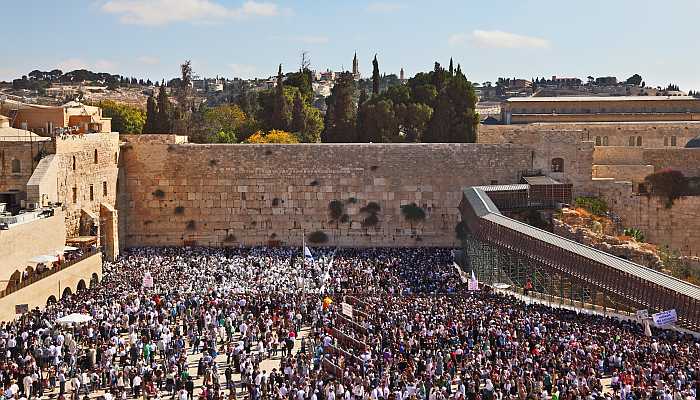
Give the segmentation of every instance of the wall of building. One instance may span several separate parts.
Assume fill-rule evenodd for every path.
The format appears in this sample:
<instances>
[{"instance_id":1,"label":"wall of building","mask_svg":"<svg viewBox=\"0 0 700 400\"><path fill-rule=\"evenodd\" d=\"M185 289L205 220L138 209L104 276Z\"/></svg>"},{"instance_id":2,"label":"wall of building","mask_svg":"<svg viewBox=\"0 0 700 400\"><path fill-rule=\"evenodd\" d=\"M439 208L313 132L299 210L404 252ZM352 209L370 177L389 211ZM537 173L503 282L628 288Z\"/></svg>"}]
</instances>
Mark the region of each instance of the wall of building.
<instances>
[{"instance_id":1,"label":"wall of building","mask_svg":"<svg viewBox=\"0 0 700 400\"><path fill-rule=\"evenodd\" d=\"M39 153L43 152L47 153L51 152L52 146L50 142L20 142L0 141L0 192L15 190L26 192L26 185L32 174L36 163L35 159ZM20 172L16 173L12 171L12 162L16 159L20 160Z\"/></svg>"},{"instance_id":2,"label":"wall of building","mask_svg":"<svg viewBox=\"0 0 700 400\"><path fill-rule=\"evenodd\" d=\"M688 149L644 149L643 154L644 163L653 165L656 172L666 168L682 171L687 177L700 177L700 149L694 148Z\"/></svg>"},{"instance_id":3,"label":"wall of building","mask_svg":"<svg viewBox=\"0 0 700 400\"><path fill-rule=\"evenodd\" d=\"M619 180L628 180L634 182L642 182L646 177L654 172L654 165L593 165L593 178L613 178Z\"/></svg>"},{"instance_id":4,"label":"wall of building","mask_svg":"<svg viewBox=\"0 0 700 400\"><path fill-rule=\"evenodd\" d=\"M9 230L0 230L0 280L7 280L17 270L23 271L28 265L34 265L30 261L33 257L50 254L55 255L57 250L62 250L66 241L66 231L64 223L64 214L60 209L56 209L53 217L37 219L23 224L12 225ZM4 288L8 282L1 282L0 288Z\"/></svg>"},{"instance_id":5,"label":"wall of building","mask_svg":"<svg viewBox=\"0 0 700 400\"><path fill-rule=\"evenodd\" d=\"M56 156L58 160L58 199L67 206L67 228L69 237L78 236L81 210L84 209L96 215L100 215L100 204L105 203L112 206L116 204L119 149L119 137L117 133L99 133L79 136L69 136L56 139ZM73 193L74 187L76 191L76 197L74 202ZM95 163L95 151L97 151L97 163ZM104 184L108 192L104 195ZM92 185L92 199L89 193ZM72 166L75 157L75 170Z\"/></svg>"},{"instance_id":6,"label":"wall of building","mask_svg":"<svg viewBox=\"0 0 700 400\"><path fill-rule=\"evenodd\" d=\"M49 298L60 299L65 292L76 293L79 285L89 287L91 279L94 277L101 281L102 277L102 257L100 252L90 257L55 273L30 285L20 289L4 297L0 298L0 321L8 321L16 318L15 309L15 305L26 304L30 310L37 307L41 308L45 307Z\"/></svg>"},{"instance_id":7,"label":"wall of building","mask_svg":"<svg viewBox=\"0 0 700 400\"><path fill-rule=\"evenodd\" d=\"M510 118L510 123L515 124L525 124L542 122L549 123L584 122L620 122L643 121L700 121L700 113L655 113L651 114L641 113L592 114L528 114L512 115Z\"/></svg>"},{"instance_id":8,"label":"wall of building","mask_svg":"<svg viewBox=\"0 0 700 400\"><path fill-rule=\"evenodd\" d=\"M463 186L517 182L520 172L543 163L529 146L515 145L442 144L374 145L369 144L233 145L152 144L133 141L123 146L119 204L120 243L126 246L149 245L181 245L187 243L207 245L267 244L271 239L286 244L301 244L303 232L324 231L330 238L329 244L345 246L411 246L426 245L449 246L456 244L454 230L458 220L458 206ZM414 202L423 207L427 215L425 222L412 225L401 215L400 206ZM363 228L361 223L367 215L359 210L370 202L376 202L381 206L376 227ZM329 203L334 200L342 201L349 220L345 223L330 220Z\"/></svg>"}]
</instances>

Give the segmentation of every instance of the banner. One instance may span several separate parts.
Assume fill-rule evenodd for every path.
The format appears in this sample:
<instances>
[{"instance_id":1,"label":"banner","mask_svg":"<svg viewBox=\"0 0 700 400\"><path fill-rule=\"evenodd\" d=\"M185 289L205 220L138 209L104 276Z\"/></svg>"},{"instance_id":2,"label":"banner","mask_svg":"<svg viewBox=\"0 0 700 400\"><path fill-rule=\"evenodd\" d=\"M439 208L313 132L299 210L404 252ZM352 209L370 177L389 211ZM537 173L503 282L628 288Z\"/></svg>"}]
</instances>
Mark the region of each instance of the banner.
<instances>
[{"instance_id":1,"label":"banner","mask_svg":"<svg viewBox=\"0 0 700 400\"><path fill-rule=\"evenodd\" d=\"M647 308L642 310L637 310L636 312L636 316L639 320L643 320L648 318L649 316Z\"/></svg>"},{"instance_id":2,"label":"banner","mask_svg":"<svg viewBox=\"0 0 700 400\"><path fill-rule=\"evenodd\" d=\"M341 304L341 313L346 316L352 318L353 316L353 307L349 304L344 302L342 303Z\"/></svg>"},{"instance_id":3,"label":"banner","mask_svg":"<svg viewBox=\"0 0 700 400\"><path fill-rule=\"evenodd\" d=\"M143 277L142 286L145 288L153 288L154 286L154 281L152 276L149 271L145 272Z\"/></svg>"},{"instance_id":4,"label":"banner","mask_svg":"<svg viewBox=\"0 0 700 400\"><path fill-rule=\"evenodd\" d=\"M652 319L657 326L663 326L673 324L677 321L677 314L675 309L670 309L672 310L663 311L652 315Z\"/></svg>"},{"instance_id":5,"label":"banner","mask_svg":"<svg viewBox=\"0 0 700 400\"><path fill-rule=\"evenodd\" d=\"M468 285L468 291L478 291L479 289L479 284L478 280L475 275L473 269L472 272L470 280L469 278Z\"/></svg>"}]
</instances>

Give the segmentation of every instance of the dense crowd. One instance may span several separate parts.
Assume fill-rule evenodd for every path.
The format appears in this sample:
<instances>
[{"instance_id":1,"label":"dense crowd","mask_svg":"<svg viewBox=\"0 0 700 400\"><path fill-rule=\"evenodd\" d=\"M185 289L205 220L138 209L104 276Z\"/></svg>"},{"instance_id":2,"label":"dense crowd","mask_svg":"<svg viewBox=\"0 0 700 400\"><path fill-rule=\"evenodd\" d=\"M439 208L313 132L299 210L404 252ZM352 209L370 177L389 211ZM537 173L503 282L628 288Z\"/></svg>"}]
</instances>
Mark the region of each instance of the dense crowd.
<instances>
[{"instance_id":1,"label":"dense crowd","mask_svg":"<svg viewBox=\"0 0 700 400\"><path fill-rule=\"evenodd\" d=\"M700 383L700 343L691 336L659 330L647 337L639 324L525 303L510 296L485 292L468 292L454 269L449 249L358 249L318 250L315 261L299 258L299 249L272 248L230 249L184 248L140 248L127 251L116 263L105 262L103 280L94 287L67 297L41 311L36 310L0 327L0 399L67 398L101 397L105 400L135 398L193 400L217 400L227 398L310 400L507 399L587 399L604 398L676 400L696 399ZM91 321L68 326L55 321L73 312L91 315ZM146 273L153 277L153 287L144 286Z\"/></svg>"}]
</instances>

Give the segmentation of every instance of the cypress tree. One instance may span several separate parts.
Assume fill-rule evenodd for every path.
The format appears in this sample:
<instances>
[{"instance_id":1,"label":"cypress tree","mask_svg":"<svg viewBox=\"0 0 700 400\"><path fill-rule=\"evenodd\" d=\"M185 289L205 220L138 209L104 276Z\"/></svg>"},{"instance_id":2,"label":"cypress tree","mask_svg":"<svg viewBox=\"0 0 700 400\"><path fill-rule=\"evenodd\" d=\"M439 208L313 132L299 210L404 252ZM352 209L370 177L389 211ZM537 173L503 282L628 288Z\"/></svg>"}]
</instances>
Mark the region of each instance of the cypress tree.
<instances>
[{"instance_id":1,"label":"cypress tree","mask_svg":"<svg viewBox=\"0 0 700 400\"><path fill-rule=\"evenodd\" d=\"M366 90L363 88L361 91L358 102L356 122L356 127L357 137L359 142L365 142L364 138L366 133L364 125L365 113L365 108L368 97Z\"/></svg>"},{"instance_id":2,"label":"cypress tree","mask_svg":"<svg viewBox=\"0 0 700 400\"><path fill-rule=\"evenodd\" d=\"M372 64L373 64L373 71L372 75L373 87L373 95L375 95L379 94L380 84L380 76L377 58L377 55L375 54Z\"/></svg>"},{"instance_id":3,"label":"cypress tree","mask_svg":"<svg viewBox=\"0 0 700 400\"><path fill-rule=\"evenodd\" d=\"M303 102L301 94L298 90L294 101L292 115L292 123L291 128L292 132L296 132L301 133L305 131L305 116L303 108Z\"/></svg>"},{"instance_id":4,"label":"cypress tree","mask_svg":"<svg viewBox=\"0 0 700 400\"><path fill-rule=\"evenodd\" d=\"M356 120L356 114L357 110L354 105L353 99L355 90L355 85L354 76L349 72L343 72L336 80L335 86L331 89L331 95L326 100L328 107L325 122L325 130L323 134L323 141L337 143L353 143L357 141Z\"/></svg>"},{"instance_id":5,"label":"cypress tree","mask_svg":"<svg viewBox=\"0 0 700 400\"><path fill-rule=\"evenodd\" d=\"M282 66L280 63L278 71L273 111L271 122L272 124L271 129L286 130L288 129L287 108L286 100L284 94L284 90L282 70Z\"/></svg>"},{"instance_id":6,"label":"cypress tree","mask_svg":"<svg viewBox=\"0 0 700 400\"><path fill-rule=\"evenodd\" d=\"M453 76L454 74L453 60L454 59L450 58L449 68L449 72L450 76Z\"/></svg>"},{"instance_id":7,"label":"cypress tree","mask_svg":"<svg viewBox=\"0 0 700 400\"><path fill-rule=\"evenodd\" d=\"M157 133L158 115L158 111L156 101L153 95L149 95L147 102L146 119L143 129L143 133Z\"/></svg>"},{"instance_id":8,"label":"cypress tree","mask_svg":"<svg viewBox=\"0 0 700 400\"><path fill-rule=\"evenodd\" d=\"M171 114L171 108L169 99L166 90L165 85L161 85L160 88L157 101L158 111L156 125L156 131L160 133L169 133L172 127Z\"/></svg>"}]
</instances>

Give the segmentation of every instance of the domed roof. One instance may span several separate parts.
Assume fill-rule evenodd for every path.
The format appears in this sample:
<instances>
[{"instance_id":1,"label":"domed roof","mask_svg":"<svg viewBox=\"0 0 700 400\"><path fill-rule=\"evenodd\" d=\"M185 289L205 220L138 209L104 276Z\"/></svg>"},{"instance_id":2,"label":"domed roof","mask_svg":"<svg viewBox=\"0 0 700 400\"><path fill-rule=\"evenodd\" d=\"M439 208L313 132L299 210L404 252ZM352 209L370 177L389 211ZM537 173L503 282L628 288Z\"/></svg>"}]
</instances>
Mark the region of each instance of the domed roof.
<instances>
[{"instance_id":1,"label":"domed roof","mask_svg":"<svg viewBox=\"0 0 700 400\"><path fill-rule=\"evenodd\" d=\"M685 148L700 148L700 136L698 136L690 140L686 143Z\"/></svg>"}]
</instances>

